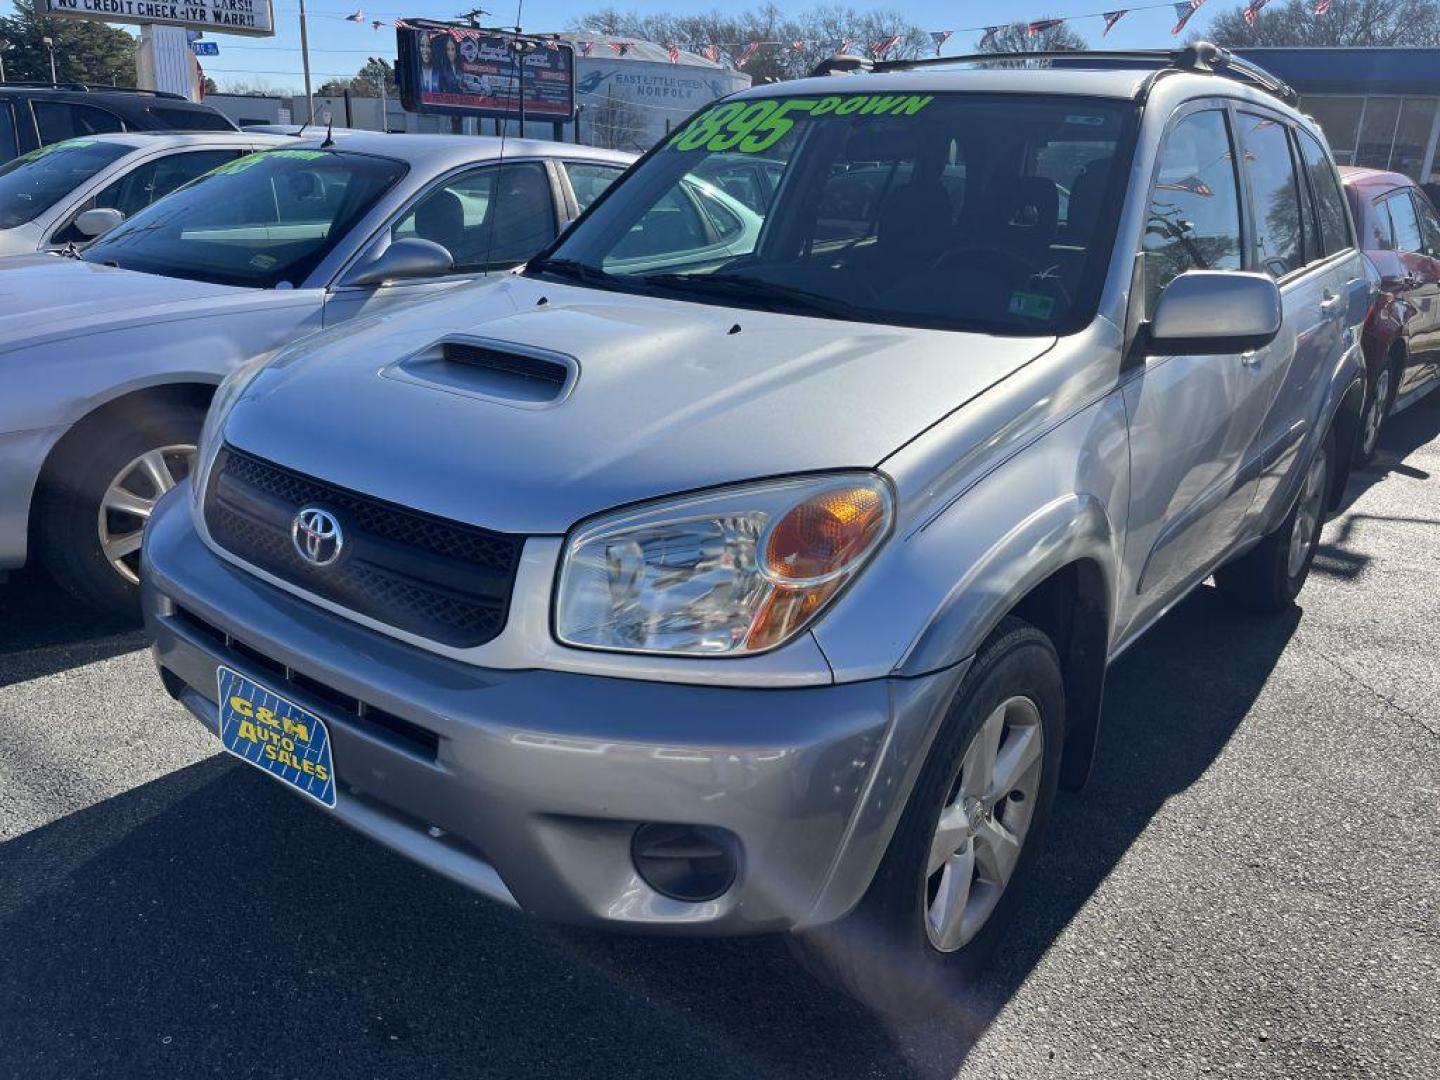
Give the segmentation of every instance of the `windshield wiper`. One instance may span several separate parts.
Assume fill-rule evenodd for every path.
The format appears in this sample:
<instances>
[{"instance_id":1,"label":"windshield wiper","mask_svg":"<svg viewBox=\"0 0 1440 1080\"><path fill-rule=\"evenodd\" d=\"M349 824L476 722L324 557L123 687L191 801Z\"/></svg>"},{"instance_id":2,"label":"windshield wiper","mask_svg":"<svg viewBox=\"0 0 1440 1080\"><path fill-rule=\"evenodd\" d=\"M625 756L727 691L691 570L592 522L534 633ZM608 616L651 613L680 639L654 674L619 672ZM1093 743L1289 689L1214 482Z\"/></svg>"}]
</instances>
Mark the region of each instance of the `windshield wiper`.
<instances>
[{"instance_id":1,"label":"windshield wiper","mask_svg":"<svg viewBox=\"0 0 1440 1080\"><path fill-rule=\"evenodd\" d=\"M642 276L639 280L645 284L712 294L773 311L794 311L833 318L854 319L859 311L854 305L848 304L838 298L792 286L729 273L666 273Z\"/></svg>"},{"instance_id":2,"label":"windshield wiper","mask_svg":"<svg viewBox=\"0 0 1440 1080\"><path fill-rule=\"evenodd\" d=\"M544 273L584 283L614 285L616 280L610 274L599 268L575 259L567 258L548 258L531 262L527 267L527 273Z\"/></svg>"}]
</instances>

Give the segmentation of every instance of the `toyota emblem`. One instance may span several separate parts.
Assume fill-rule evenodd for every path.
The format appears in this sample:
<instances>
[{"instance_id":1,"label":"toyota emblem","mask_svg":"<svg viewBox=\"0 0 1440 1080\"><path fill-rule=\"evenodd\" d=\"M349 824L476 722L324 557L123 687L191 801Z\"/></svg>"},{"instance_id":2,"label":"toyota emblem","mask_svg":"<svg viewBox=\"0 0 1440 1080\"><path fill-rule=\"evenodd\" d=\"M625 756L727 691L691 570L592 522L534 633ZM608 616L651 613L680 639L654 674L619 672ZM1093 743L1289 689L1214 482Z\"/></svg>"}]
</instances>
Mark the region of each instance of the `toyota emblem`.
<instances>
[{"instance_id":1,"label":"toyota emblem","mask_svg":"<svg viewBox=\"0 0 1440 1080\"><path fill-rule=\"evenodd\" d=\"M293 520L291 532L293 545L298 555L307 563L315 567L324 567L333 564L340 556L344 541L343 533L339 522L329 511L313 506L301 508Z\"/></svg>"}]
</instances>

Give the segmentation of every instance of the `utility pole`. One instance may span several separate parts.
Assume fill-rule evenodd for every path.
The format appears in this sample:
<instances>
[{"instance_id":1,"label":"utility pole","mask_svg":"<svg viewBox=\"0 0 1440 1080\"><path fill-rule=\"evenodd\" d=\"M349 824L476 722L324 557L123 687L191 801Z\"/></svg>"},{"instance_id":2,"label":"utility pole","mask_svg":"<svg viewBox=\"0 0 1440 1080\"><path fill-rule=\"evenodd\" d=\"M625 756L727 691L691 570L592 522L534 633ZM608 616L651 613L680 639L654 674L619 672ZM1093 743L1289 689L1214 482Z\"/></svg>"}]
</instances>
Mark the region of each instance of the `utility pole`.
<instances>
[{"instance_id":1,"label":"utility pole","mask_svg":"<svg viewBox=\"0 0 1440 1080\"><path fill-rule=\"evenodd\" d=\"M386 85L386 67L383 60L375 57L369 57L370 63L375 66L379 73L377 79L381 104L381 133L388 133L388 99Z\"/></svg>"},{"instance_id":2,"label":"utility pole","mask_svg":"<svg viewBox=\"0 0 1440 1080\"><path fill-rule=\"evenodd\" d=\"M310 61L308 50L307 18L305 0L299 0L299 16L304 84L306 103L307 124L313 124L315 119L311 82Z\"/></svg>"}]
</instances>

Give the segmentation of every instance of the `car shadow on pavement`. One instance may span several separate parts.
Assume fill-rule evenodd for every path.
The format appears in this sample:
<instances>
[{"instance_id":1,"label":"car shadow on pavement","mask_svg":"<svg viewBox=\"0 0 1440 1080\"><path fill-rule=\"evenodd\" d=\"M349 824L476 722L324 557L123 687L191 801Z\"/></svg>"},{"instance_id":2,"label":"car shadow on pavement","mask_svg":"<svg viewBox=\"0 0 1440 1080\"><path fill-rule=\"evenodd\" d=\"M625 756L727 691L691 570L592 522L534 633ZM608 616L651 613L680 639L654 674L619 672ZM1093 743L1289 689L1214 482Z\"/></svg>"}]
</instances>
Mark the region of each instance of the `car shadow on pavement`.
<instances>
[{"instance_id":1,"label":"car shadow on pavement","mask_svg":"<svg viewBox=\"0 0 1440 1080\"><path fill-rule=\"evenodd\" d=\"M814 982L791 961L780 939L705 940L622 937L548 926L480 899L368 842L236 762L218 755L0 844L0 1075L67 1078L132 1076L639 1077L953 1077L976 1040L1163 805L1204 773L1249 710L1298 622L1298 612L1270 620L1239 613L1202 588L1121 660L1112 673L1098 767L1085 793L1061 796L1041 859L997 962L970 998L923 1025L888 1024ZM162 713L156 723L186 722Z\"/></svg>"},{"instance_id":2,"label":"car shadow on pavement","mask_svg":"<svg viewBox=\"0 0 1440 1080\"><path fill-rule=\"evenodd\" d=\"M130 622L118 621L95 613L56 585L49 577L34 569L13 575L0 585L0 686L42 677L144 647L146 639L137 619Z\"/></svg>"},{"instance_id":3,"label":"car shadow on pavement","mask_svg":"<svg viewBox=\"0 0 1440 1080\"><path fill-rule=\"evenodd\" d=\"M1431 478L1429 474L1406 463L1414 452L1440 435L1440 401L1433 403L1427 399L1390 418L1384 426L1372 461L1354 469L1335 515L1342 515L1370 488L1392 476L1409 481L1425 481Z\"/></svg>"}]
</instances>

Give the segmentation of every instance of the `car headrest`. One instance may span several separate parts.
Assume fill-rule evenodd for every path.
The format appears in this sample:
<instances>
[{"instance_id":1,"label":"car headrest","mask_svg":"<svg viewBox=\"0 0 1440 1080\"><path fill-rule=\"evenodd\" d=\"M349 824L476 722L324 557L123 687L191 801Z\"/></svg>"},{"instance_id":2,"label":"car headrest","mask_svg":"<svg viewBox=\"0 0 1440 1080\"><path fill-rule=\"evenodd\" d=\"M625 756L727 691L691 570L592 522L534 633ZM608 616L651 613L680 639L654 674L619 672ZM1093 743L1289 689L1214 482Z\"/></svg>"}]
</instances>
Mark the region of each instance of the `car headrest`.
<instances>
[{"instance_id":1,"label":"car headrest","mask_svg":"<svg viewBox=\"0 0 1440 1080\"><path fill-rule=\"evenodd\" d=\"M464 231L464 207L457 195L447 190L441 190L420 203L415 212L415 228L417 236L451 248Z\"/></svg>"}]
</instances>

